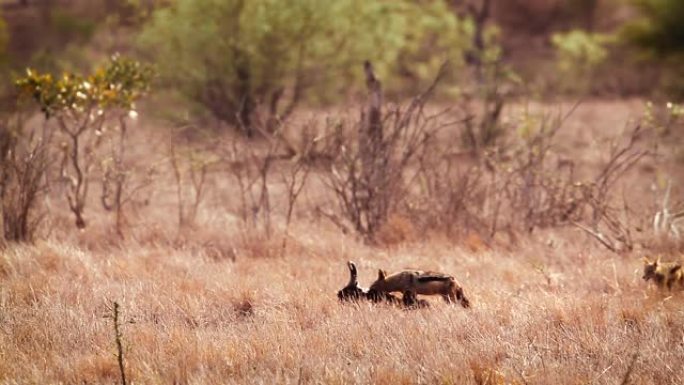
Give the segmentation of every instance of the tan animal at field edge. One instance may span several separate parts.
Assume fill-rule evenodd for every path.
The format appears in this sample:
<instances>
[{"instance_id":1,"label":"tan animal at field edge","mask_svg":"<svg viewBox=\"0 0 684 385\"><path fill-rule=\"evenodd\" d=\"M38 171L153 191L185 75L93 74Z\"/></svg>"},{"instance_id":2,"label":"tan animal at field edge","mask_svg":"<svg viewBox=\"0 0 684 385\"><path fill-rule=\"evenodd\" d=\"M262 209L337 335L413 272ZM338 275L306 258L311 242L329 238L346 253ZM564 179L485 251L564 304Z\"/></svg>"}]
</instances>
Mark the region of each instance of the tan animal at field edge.
<instances>
[{"instance_id":1,"label":"tan animal at field edge","mask_svg":"<svg viewBox=\"0 0 684 385\"><path fill-rule=\"evenodd\" d=\"M427 295L441 295L447 303L454 303L458 300L464 308L470 307L470 302L465 296L462 288L458 283L453 276L448 275L436 272L413 270L403 271L388 275L383 270L379 270L378 275L378 279L369 287L368 296L372 298L387 293L397 292L408 293L409 298L414 298L416 294Z\"/></svg>"},{"instance_id":2,"label":"tan animal at field edge","mask_svg":"<svg viewBox=\"0 0 684 385\"><path fill-rule=\"evenodd\" d=\"M684 288L684 274L681 262L661 262L661 258L659 255L656 260L650 261L648 257L643 257L644 267L644 274L642 278L646 281L652 280L659 288L663 289L666 287L671 291L675 282L680 289Z\"/></svg>"}]
</instances>

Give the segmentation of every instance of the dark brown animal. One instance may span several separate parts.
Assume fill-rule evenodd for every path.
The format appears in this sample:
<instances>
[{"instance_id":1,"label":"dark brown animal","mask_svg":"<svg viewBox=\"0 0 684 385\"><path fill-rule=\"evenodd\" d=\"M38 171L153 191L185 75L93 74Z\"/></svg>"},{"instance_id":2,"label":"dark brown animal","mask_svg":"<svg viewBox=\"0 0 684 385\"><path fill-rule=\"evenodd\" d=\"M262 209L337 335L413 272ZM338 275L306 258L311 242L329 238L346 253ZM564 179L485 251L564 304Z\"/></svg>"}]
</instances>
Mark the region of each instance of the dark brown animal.
<instances>
[{"instance_id":1,"label":"dark brown animal","mask_svg":"<svg viewBox=\"0 0 684 385\"><path fill-rule=\"evenodd\" d=\"M374 303L387 303L395 305L402 305L407 308L422 308L429 307L429 301L418 299L414 293L410 292L403 293L403 297L400 299L388 292L383 293L375 292L371 295L368 289L359 286L358 281L358 273L355 265L352 261L348 261L347 264L350 274L350 278L348 284L342 289L337 292L338 299L341 301L350 301L369 300Z\"/></svg>"},{"instance_id":2,"label":"dark brown animal","mask_svg":"<svg viewBox=\"0 0 684 385\"><path fill-rule=\"evenodd\" d=\"M361 299L367 299L367 289L359 287L358 282L358 275L357 270L355 265L352 261L348 261L347 264L350 274L350 278L348 284L342 289L338 291L337 295L339 300L344 301L357 301Z\"/></svg>"}]
</instances>

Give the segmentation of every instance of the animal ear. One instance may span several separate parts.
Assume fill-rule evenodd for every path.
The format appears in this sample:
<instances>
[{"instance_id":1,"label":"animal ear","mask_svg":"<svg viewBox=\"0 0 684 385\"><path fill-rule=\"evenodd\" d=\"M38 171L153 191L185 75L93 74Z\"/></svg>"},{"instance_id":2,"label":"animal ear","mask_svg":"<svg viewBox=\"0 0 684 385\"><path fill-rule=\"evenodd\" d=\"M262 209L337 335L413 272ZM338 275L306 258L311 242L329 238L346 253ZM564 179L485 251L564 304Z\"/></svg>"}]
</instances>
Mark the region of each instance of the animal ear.
<instances>
[{"instance_id":1,"label":"animal ear","mask_svg":"<svg viewBox=\"0 0 684 385\"><path fill-rule=\"evenodd\" d=\"M648 256L644 256L643 258L642 256L642 260L644 264L650 264L651 261L649 260Z\"/></svg>"},{"instance_id":2,"label":"animal ear","mask_svg":"<svg viewBox=\"0 0 684 385\"><path fill-rule=\"evenodd\" d=\"M383 280L385 279L386 275L385 271L384 271L381 269L379 269L378 272L378 280L382 281Z\"/></svg>"},{"instance_id":3,"label":"animal ear","mask_svg":"<svg viewBox=\"0 0 684 385\"><path fill-rule=\"evenodd\" d=\"M661 257L659 254L655 262L656 265L660 263L661 259Z\"/></svg>"}]
</instances>

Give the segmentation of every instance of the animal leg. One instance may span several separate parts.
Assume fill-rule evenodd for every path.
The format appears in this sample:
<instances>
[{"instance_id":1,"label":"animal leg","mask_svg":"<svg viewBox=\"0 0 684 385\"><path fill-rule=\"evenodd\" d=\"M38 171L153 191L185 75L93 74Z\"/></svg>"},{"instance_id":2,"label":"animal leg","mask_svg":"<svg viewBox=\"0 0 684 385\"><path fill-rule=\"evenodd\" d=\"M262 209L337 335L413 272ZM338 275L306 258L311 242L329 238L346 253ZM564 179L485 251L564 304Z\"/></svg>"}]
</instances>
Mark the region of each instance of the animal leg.
<instances>
[{"instance_id":1,"label":"animal leg","mask_svg":"<svg viewBox=\"0 0 684 385\"><path fill-rule=\"evenodd\" d=\"M468 299L465 296L462 289L459 287L456 291L456 293L455 295L456 297L460 302L463 308L468 308L470 307L470 303Z\"/></svg>"},{"instance_id":2,"label":"animal leg","mask_svg":"<svg viewBox=\"0 0 684 385\"><path fill-rule=\"evenodd\" d=\"M416 292L407 290L403 294L403 305L408 309L422 308L426 308L430 306L428 301L418 298Z\"/></svg>"},{"instance_id":3,"label":"animal leg","mask_svg":"<svg viewBox=\"0 0 684 385\"><path fill-rule=\"evenodd\" d=\"M417 296L415 292L409 290L405 290L407 291L404 291L402 301L403 301L403 305L407 307L410 307L415 305L417 301Z\"/></svg>"}]
</instances>

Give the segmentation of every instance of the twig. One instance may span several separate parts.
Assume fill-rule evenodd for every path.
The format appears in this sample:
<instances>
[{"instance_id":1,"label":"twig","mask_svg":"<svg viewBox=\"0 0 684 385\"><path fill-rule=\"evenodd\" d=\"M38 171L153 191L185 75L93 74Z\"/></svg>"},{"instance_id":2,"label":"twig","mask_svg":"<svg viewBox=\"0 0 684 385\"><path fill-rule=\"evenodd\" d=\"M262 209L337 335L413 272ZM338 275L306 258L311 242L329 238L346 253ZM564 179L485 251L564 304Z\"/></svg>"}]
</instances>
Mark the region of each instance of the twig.
<instances>
[{"instance_id":1,"label":"twig","mask_svg":"<svg viewBox=\"0 0 684 385\"><path fill-rule=\"evenodd\" d=\"M602 233L595 231L577 222L573 221L571 223L575 226L583 230L596 239L607 248L611 251L617 253L616 247L610 243Z\"/></svg>"},{"instance_id":2,"label":"twig","mask_svg":"<svg viewBox=\"0 0 684 385\"><path fill-rule=\"evenodd\" d=\"M122 337L123 339L122 333L120 329L119 312L120 305L115 301L113 304L113 314L111 318L113 319L115 336L115 341L117 349L117 357L118 365L121 376L121 381L122 385L127 385L127 380L126 380L124 364L123 350Z\"/></svg>"}]
</instances>

